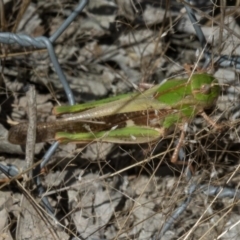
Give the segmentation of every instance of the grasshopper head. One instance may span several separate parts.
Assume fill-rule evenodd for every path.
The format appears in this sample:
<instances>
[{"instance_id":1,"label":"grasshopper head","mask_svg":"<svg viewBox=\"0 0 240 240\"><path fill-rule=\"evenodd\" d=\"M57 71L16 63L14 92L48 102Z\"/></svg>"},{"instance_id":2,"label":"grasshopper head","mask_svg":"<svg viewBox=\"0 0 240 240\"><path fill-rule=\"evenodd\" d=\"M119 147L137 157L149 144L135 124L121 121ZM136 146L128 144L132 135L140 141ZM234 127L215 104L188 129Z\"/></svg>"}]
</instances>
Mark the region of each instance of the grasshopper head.
<instances>
[{"instance_id":1,"label":"grasshopper head","mask_svg":"<svg viewBox=\"0 0 240 240\"><path fill-rule=\"evenodd\" d=\"M220 93L220 87L218 81L213 76L206 73L203 73L199 74L194 74L191 79L191 87L194 98L198 101L199 104L204 105L204 107L211 107L216 101Z\"/></svg>"}]
</instances>

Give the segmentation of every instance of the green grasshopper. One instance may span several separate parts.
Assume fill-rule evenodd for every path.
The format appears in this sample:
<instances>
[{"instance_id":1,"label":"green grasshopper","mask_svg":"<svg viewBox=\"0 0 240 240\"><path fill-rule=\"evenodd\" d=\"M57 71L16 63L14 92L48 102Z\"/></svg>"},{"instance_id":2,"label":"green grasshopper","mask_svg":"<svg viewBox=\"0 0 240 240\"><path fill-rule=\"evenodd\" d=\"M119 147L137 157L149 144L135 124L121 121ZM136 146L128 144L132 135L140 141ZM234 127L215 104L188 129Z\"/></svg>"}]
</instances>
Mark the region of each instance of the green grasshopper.
<instances>
[{"instance_id":1,"label":"green grasshopper","mask_svg":"<svg viewBox=\"0 0 240 240\"><path fill-rule=\"evenodd\" d=\"M153 142L164 136L168 131L174 127L182 127L184 123L191 121L195 116L204 113L204 109L212 107L215 103L220 93L220 87L217 80L211 75L204 73L199 74L194 74L188 79L171 79L149 89L141 93L127 94L83 104L71 106L59 106L54 108L54 114L64 116L52 122L39 122L37 125L36 136L36 142L42 142L50 140L55 140L61 143L75 142L84 144L96 141L100 141L123 144L139 144ZM27 127L27 123L20 123L9 130L9 142L16 144L24 144L26 141Z\"/></svg>"}]
</instances>

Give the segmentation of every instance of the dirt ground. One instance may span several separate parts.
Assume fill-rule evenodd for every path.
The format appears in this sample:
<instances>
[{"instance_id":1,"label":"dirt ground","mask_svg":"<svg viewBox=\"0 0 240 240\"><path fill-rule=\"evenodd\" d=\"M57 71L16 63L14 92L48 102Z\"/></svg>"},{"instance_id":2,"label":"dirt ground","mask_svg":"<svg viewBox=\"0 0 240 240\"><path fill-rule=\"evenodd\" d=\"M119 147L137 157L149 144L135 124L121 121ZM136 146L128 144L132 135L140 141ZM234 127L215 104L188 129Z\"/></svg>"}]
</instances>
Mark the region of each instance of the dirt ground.
<instances>
[{"instance_id":1,"label":"dirt ground","mask_svg":"<svg viewBox=\"0 0 240 240\"><path fill-rule=\"evenodd\" d=\"M238 239L240 235L239 183L240 179L239 168L240 147L239 142L239 97L240 91L238 66L222 68L212 61L206 71L217 78L221 87L221 93L214 107L207 110L207 114L223 128L217 129L212 127L200 116L196 116L189 124L179 156L187 163L177 165L169 163L180 135L180 131L178 127L155 143L133 145L106 143L102 141L80 145L75 143L61 144L51 158L40 178L44 191L43 195L39 196L36 183L29 184L28 180L37 177L29 175L31 170L37 169L40 161L53 141L35 144L34 165L29 166L26 158L24 145L13 145L8 142L8 132L11 126L20 122L28 121L29 115L28 106L30 101L27 93L32 85L36 88L37 122L55 121L52 111L54 106L68 104L66 96L46 49L39 49L16 44L9 45L1 42L0 35L1 73L0 77L1 91L0 159L3 165L14 165L23 173L23 178L6 179L6 175L2 174L0 196L0 239L88 239L92 240L125 239L160 239L164 240L177 239ZM85 103L126 93L138 91L138 87L147 84L160 84L164 79L175 78L188 78L188 74L184 68L185 64L197 64L200 69L204 62L201 45L189 20L182 1L134 0L89 0L85 8L53 44L57 58L78 103ZM22 1L0 0L0 20L1 32L9 32L37 37L44 36L48 38L57 30L77 6L78 1ZM201 28L213 55L240 56L240 46L239 5L225 6L206 1L193 1ZM54 211L54 217L45 210L41 200L43 196L48 199ZM191 165L192 178L186 176L187 165ZM181 205L184 210L176 217Z\"/></svg>"}]
</instances>

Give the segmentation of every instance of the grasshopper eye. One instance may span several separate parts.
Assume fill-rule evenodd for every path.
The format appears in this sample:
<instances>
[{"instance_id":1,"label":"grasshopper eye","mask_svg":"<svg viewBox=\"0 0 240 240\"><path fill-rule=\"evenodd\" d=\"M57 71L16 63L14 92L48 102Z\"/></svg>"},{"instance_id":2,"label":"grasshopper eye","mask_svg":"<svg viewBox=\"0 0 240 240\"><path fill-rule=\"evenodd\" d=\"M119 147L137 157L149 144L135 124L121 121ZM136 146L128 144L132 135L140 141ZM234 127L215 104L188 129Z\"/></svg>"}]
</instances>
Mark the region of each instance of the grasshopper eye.
<instances>
[{"instance_id":1,"label":"grasshopper eye","mask_svg":"<svg viewBox=\"0 0 240 240\"><path fill-rule=\"evenodd\" d=\"M205 85L202 85L200 89L200 93L205 94L206 94L206 95L211 93L211 85L207 84L203 84Z\"/></svg>"}]
</instances>

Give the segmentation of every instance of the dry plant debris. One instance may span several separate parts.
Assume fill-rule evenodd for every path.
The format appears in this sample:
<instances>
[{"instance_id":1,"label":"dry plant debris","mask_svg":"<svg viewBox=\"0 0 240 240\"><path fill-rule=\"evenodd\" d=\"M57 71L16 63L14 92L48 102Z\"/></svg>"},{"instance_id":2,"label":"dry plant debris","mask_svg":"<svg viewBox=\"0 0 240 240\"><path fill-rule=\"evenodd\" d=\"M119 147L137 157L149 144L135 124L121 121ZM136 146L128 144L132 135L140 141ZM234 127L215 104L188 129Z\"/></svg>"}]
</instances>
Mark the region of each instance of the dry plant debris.
<instances>
[{"instance_id":1,"label":"dry plant debris","mask_svg":"<svg viewBox=\"0 0 240 240\"><path fill-rule=\"evenodd\" d=\"M122 146L100 142L81 148L76 144L61 145L52 158L42 182L56 215L65 229L56 225L41 206L34 190L26 189L33 198L20 208L21 192L15 183L0 189L0 239L69 239L73 237L84 239L158 239L162 226L186 197L186 190L189 184L184 175L184 167L177 167L169 164L173 147L170 137L157 146ZM144 0L132 1L90 0L85 9L54 44L57 57L74 93L77 102L85 102L132 91L140 83L158 84L165 78L184 74L184 63L192 64L200 61L200 45L193 28L180 1L151 1ZM5 164L13 164L24 170L24 149L19 146L12 145L6 141L9 123L24 121L27 116L27 101L26 94L29 84L34 84L37 91L37 117L40 122L55 119L51 114L52 107L60 102L66 104L66 97L46 51L14 45L10 46L1 44L1 124L0 129L2 140L0 146L1 162ZM227 125L227 130L223 132L214 131L197 118L189 127L184 146L187 158L193 162L196 171L192 180L200 184L238 189L240 179L239 170L239 79L239 69L219 69L214 66L211 70L220 81L222 92L215 109L210 113L213 118ZM239 219L239 199L234 197L217 199L213 196L208 196L199 189L195 192L187 209L175 222L161 239L182 239L190 233L189 239L215 239L226 230L222 239L238 239L240 235ZM76 1L10 1L0 1L1 31L23 33L32 36L51 36L76 7ZM192 1L197 9L203 32L214 54L239 55L240 30L239 25L239 7L218 8L209 1ZM39 161L50 144L36 144L35 161ZM18 220L19 216L25 219L20 225Z\"/></svg>"}]
</instances>

